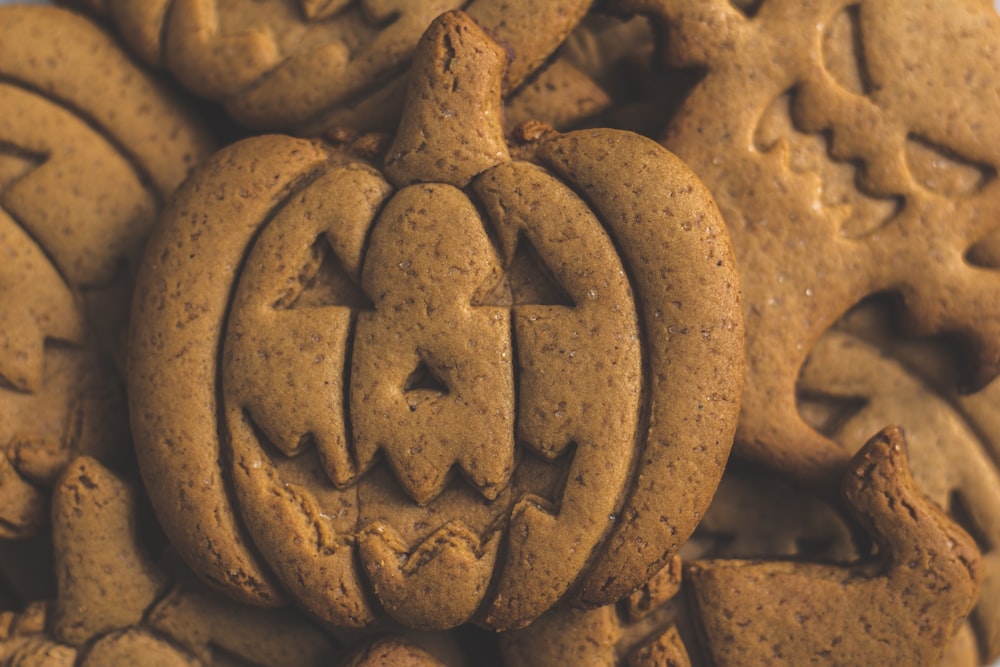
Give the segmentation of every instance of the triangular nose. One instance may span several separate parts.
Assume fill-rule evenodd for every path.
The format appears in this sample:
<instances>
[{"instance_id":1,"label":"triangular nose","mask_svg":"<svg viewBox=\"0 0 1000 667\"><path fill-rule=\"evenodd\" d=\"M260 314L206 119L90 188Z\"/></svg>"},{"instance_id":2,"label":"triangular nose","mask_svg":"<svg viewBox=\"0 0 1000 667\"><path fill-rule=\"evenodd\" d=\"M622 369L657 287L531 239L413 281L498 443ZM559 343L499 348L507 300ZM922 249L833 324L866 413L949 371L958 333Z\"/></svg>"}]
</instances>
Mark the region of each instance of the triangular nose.
<instances>
[{"instance_id":1,"label":"triangular nose","mask_svg":"<svg viewBox=\"0 0 1000 667\"><path fill-rule=\"evenodd\" d=\"M433 392L442 395L446 395L450 393L449 388L445 382L433 372L429 366L422 359L408 377L403 388L404 393L419 391Z\"/></svg>"},{"instance_id":2,"label":"triangular nose","mask_svg":"<svg viewBox=\"0 0 1000 667\"><path fill-rule=\"evenodd\" d=\"M331 246L329 239L324 234L317 238L310 250L310 255L303 270L301 291L296 294L289 294L278 301L275 306L281 308L311 308L331 306L340 306L363 310L369 310L373 308L372 302L348 273L343 263Z\"/></svg>"}]
</instances>

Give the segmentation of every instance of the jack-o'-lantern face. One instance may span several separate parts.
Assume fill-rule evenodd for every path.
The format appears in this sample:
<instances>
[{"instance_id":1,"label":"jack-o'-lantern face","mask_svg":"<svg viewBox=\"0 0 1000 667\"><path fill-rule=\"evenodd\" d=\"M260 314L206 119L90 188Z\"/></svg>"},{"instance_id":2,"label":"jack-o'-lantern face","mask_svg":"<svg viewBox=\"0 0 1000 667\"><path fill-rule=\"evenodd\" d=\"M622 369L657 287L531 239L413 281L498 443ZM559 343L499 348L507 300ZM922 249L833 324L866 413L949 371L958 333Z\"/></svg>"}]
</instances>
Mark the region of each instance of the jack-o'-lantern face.
<instances>
[{"instance_id":1,"label":"jack-o'-lantern face","mask_svg":"<svg viewBox=\"0 0 1000 667\"><path fill-rule=\"evenodd\" d=\"M611 131L544 136L534 147L536 161L512 160L501 129L499 107L505 52L463 14L443 15L425 35L411 79L410 103L382 173L361 161L316 145L279 137L244 142L218 159L253 176L269 158L308 162L262 185L231 181L218 192L267 210L235 217L226 236L224 216L191 199L216 187L197 177L174 206L179 215L220 221L193 234L171 215L149 250L165 272L180 257L180 276L164 280L206 293L212 266L236 267L226 257L242 257L229 296L219 291L212 308L176 289L181 328L224 319L224 330L205 342L196 369L218 384L225 458L246 533L283 588L323 619L358 626L376 618L378 605L412 627L450 627L474 618L499 629L527 624L575 587L574 598L591 603L619 598L647 578L690 534L723 466L739 380L741 339L734 277L721 224L702 189L673 157L644 138ZM142 398L154 382L180 382L192 346L174 356L173 309L163 307L160 280L142 279L133 352L135 414L183 422L188 408L162 396L154 405ZM144 468L184 485L184 504L203 505L186 481L219 475L217 455L192 474L190 439L145 426L141 416L135 436ZM190 558L203 574L240 586L233 576L206 571L198 544ZM156 358L182 359L173 372ZM214 525L206 536L214 545L223 541ZM234 512L227 497L214 516ZM176 232L185 236L180 248L166 237ZM268 584L261 573L254 592Z\"/></svg>"}]
</instances>

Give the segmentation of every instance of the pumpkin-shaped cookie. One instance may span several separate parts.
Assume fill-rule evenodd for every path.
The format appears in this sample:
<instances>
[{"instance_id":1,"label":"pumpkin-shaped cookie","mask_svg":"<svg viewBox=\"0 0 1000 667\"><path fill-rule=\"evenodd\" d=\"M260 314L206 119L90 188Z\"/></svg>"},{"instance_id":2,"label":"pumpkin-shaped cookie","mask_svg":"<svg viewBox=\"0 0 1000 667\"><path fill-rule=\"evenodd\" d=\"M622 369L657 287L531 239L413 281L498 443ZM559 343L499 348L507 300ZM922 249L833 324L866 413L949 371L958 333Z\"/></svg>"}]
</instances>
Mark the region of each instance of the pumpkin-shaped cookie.
<instances>
[{"instance_id":1,"label":"pumpkin-shaped cookie","mask_svg":"<svg viewBox=\"0 0 1000 667\"><path fill-rule=\"evenodd\" d=\"M109 460L127 451L128 427L121 381L111 361L120 349L130 300L130 272L140 247L163 202L199 158L210 151L211 143L203 126L151 76L136 66L106 33L79 15L49 7L0 7L0 452L0 537L21 537L47 522L47 492L64 466L78 453Z\"/></svg>"},{"instance_id":2,"label":"pumpkin-shaped cookie","mask_svg":"<svg viewBox=\"0 0 1000 667\"><path fill-rule=\"evenodd\" d=\"M497 0L286 0L73 0L109 16L117 25L125 41L150 65L165 68L189 90L224 104L233 117L250 128L313 134L334 127L387 130L397 123L406 87L404 75L421 34L438 14L461 7L507 46L514 58L505 78L505 91L526 93L526 99L515 104L515 109L540 107L539 93L549 87L558 94L542 94L546 105L554 105L553 120L569 114L582 118L608 102L594 83L578 69L558 57L551 72L545 68L558 47L588 10L593 0L524 0L514 3ZM546 85L532 90L532 78L540 74Z\"/></svg>"},{"instance_id":3,"label":"pumpkin-shaped cookie","mask_svg":"<svg viewBox=\"0 0 1000 667\"><path fill-rule=\"evenodd\" d=\"M151 241L139 279L130 348L130 404L138 453L151 498L169 536L194 569L230 593L260 604L277 604L288 593L323 620L363 626L385 611L407 625L445 628L473 619L497 629L525 625L567 594L585 605L616 601L656 573L691 533L720 477L731 444L742 380L742 327L737 283L725 230L710 197L682 163L651 141L625 132L545 133L523 149L533 160L514 160L501 132L500 91L507 52L458 11L439 17L420 42L401 127L380 171L359 159L316 143L275 136L247 140L216 155L181 189Z\"/></svg>"}]
</instances>

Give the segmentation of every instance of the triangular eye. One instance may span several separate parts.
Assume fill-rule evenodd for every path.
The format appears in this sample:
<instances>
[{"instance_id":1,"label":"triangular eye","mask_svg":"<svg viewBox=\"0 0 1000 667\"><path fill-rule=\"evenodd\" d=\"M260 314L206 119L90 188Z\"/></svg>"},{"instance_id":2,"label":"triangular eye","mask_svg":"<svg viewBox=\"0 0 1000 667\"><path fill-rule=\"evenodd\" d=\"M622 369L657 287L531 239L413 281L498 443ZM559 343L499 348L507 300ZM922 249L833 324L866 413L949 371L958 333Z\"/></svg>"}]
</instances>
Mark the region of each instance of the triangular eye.
<instances>
[{"instance_id":1,"label":"triangular eye","mask_svg":"<svg viewBox=\"0 0 1000 667\"><path fill-rule=\"evenodd\" d=\"M446 395L450 392L448 386L432 372L430 368L424 361L420 362L407 379L403 388L404 393L408 393L416 391L422 391L438 393L440 395Z\"/></svg>"},{"instance_id":2,"label":"triangular eye","mask_svg":"<svg viewBox=\"0 0 1000 667\"><path fill-rule=\"evenodd\" d=\"M320 235L310 250L310 256L300 274L301 290L298 294L290 295L290 299L283 299L274 305L279 308L312 308L330 306L341 306L356 309L373 309L372 303L348 273L330 245L325 235Z\"/></svg>"},{"instance_id":3,"label":"triangular eye","mask_svg":"<svg viewBox=\"0 0 1000 667\"><path fill-rule=\"evenodd\" d=\"M4 152L0 154L0 192L7 188L6 187L36 168L41 164L42 159L36 159L25 154Z\"/></svg>"},{"instance_id":4,"label":"triangular eye","mask_svg":"<svg viewBox=\"0 0 1000 667\"><path fill-rule=\"evenodd\" d=\"M530 240L523 235L520 238L508 271L509 275L512 305L552 305L574 307L574 301L548 268Z\"/></svg>"}]
</instances>

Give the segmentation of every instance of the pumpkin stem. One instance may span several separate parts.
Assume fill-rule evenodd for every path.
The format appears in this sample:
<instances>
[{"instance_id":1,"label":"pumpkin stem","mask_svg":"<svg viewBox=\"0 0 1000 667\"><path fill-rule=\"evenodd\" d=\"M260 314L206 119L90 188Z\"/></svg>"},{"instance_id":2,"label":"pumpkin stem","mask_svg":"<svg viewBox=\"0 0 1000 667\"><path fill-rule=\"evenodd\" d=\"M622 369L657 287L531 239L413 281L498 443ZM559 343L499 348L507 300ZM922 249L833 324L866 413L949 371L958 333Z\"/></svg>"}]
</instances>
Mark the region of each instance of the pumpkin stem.
<instances>
[{"instance_id":1,"label":"pumpkin stem","mask_svg":"<svg viewBox=\"0 0 1000 667\"><path fill-rule=\"evenodd\" d=\"M470 18L460 11L452 11L438 17L425 32L417 47L411 69L406 101L398 132L386 159L385 172L391 182L398 187L417 182L443 182L462 188L478 174L495 165L510 160L502 125L502 85L508 61L508 53Z\"/></svg>"}]
</instances>

